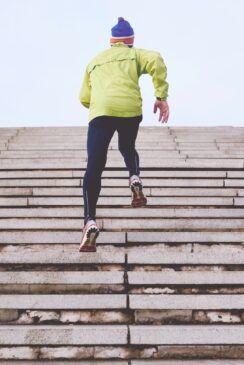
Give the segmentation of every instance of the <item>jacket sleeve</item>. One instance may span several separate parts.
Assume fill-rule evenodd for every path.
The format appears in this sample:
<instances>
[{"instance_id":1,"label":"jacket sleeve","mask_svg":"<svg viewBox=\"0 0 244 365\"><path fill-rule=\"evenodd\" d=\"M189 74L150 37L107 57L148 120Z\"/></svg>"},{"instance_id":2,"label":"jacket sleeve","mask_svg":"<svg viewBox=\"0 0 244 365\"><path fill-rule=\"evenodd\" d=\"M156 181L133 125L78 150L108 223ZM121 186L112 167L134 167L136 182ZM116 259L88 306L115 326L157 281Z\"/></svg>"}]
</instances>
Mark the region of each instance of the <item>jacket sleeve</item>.
<instances>
[{"instance_id":1,"label":"jacket sleeve","mask_svg":"<svg viewBox=\"0 0 244 365\"><path fill-rule=\"evenodd\" d=\"M91 87L89 74L86 67L86 69L83 80L79 95L79 99L81 103L81 104L87 108L89 108L90 104L91 92Z\"/></svg>"},{"instance_id":2,"label":"jacket sleeve","mask_svg":"<svg viewBox=\"0 0 244 365\"><path fill-rule=\"evenodd\" d=\"M163 59L159 52L142 49L137 49L138 53L138 60L139 76L142 74L151 74L153 83L155 89L154 96L162 98L163 100L167 100L168 94L168 90L169 86L166 80L167 74L167 69Z\"/></svg>"}]
</instances>

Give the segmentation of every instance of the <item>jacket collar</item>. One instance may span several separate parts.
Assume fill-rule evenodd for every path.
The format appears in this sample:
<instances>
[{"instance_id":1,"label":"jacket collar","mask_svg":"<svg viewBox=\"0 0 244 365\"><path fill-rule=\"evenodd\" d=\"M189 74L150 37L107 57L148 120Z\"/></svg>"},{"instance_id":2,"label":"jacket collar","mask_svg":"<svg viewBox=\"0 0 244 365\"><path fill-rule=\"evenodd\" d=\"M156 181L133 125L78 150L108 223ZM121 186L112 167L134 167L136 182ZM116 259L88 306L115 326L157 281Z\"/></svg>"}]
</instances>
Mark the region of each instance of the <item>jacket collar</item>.
<instances>
[{"instance_id":1,"label":"jacket collar","mask_svg":"<svg viewBox=\"0 0 244 365\"><path fill-rule=\"evenodd\" d=\"M118 42L111 44L111 47L130 47L128 45L123 42Z\"/></svg>"}]
</instances>

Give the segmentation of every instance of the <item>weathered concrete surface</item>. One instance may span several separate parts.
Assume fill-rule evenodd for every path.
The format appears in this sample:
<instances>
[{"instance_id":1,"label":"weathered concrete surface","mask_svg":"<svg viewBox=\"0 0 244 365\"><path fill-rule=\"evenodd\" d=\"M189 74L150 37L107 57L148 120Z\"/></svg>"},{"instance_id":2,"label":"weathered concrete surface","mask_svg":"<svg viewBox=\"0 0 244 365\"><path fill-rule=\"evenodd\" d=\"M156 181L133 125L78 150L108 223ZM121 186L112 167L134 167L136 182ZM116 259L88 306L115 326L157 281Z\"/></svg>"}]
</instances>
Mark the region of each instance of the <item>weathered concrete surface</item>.
<instances>
[{"instance_id":1,"label":"weathered concrete surface","mask_svg":"<svg viewBox=\"0 0 244 365\"><path fill-rule=\"evenodd\" d=\"M88 127L0 128L0 364L24 364L143 365L163 364L168 365L241 365L244 358L244 265L244 128L227 126L217 127L140 127L136 147L140 154L141 176L149 205L140 209L131 209L131 194L128 183L128 172L118 147L118 137L114 135L109 146L107 164L102 176L102 187L97 208L97 221L101 231L97 241L97 253L78 253L83 225L83 207L82 188L87 159L86 142Z\"/></svg>"},{"instance_id":2,"label":"weathered concrete surface","mask_svg":"<svg viewBox=\"0 0 244 365\"><path fill-rule=\"evenodd\" d=\"M109 325L105 326L72 326L62 325L57 328L56 326L51 326L39 325L35 327L22 325L16 326L15 327L2 325L4 326L0 326L0 345L22 345L26 344L33 345L37 344L44 345L63 345L96 344L102 345L107 344L127 344L127 327L122 325L118 326L113 326Z\"/></svg>"},{"instance_id":3,"label":"weathered concrete surface","mask_svg":"<svg viewBox=\"0 0 244 365\"><path fill-rule=\"evenodd\" d=\"M145 344L201 344L205 343L210 344L244 344L244 326L226 325L220 325L216 326L212 325L198 326L200 325L190 326L192 325L186 326L169 325L161 326L143 326L140 325L136 326L130 326L131 343L140 345Z\"/></svg>"},{"instance_id":4,"label":"weathered concrete surface","mask_svg":"<svg viewBox=\"0 0 244 365\"><path fill-rule=\"evenodd\" d=\"M79 294L73 295L69 294L65 295L57 295L53 294L51 295L0 295L0 308L11 308L21 309L25 308L32 309L47 309L88 309L86 308L95 309L108 308L112 309L117 308L126 308L126 295L122 294L110 294L106 295L102 294L92 294L84 295L86 294L78 295Z\"/></svg>"}]
</instances>

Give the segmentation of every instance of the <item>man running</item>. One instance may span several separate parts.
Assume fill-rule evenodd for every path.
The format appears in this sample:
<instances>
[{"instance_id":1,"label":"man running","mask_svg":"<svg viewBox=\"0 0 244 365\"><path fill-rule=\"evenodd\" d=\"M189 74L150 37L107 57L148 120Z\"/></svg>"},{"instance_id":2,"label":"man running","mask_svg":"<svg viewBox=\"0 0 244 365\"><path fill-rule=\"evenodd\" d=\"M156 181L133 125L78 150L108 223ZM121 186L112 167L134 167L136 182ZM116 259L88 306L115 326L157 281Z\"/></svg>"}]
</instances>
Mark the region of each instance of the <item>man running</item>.
<instances>
[{"instance_id":1,"label":"man running","mask_svg":"<svg viewBox=\"0 0 244 365\"><path fill-rule=\"evenodd\" d=\"M129 173L129 186L132 198L131 207L141 207L146 205L147 199L143 192L143 188L139 166L139 156L135 147L135 143L139 127L142 120L142 99L138 82L139 77L143 74L149 74L152 78L155 91L154 95L156 98L153 109L155 114L159 108L159 122L167 123L169 115L169 108L167 102L168 91L167 70L163 59L159 52L133 47L134 32L129 22L119 16L118 23L111 29L110 48L96 55L86 67L85 73L79 96L80 103L89 109L89 122L87 138L87 151L88 159L86 171L83 180L84 218L84 224L79 251L92 252L96 251L96 239L99 234L99 229L96 223L96 206L101 188L101 176L106 164L109 144L116 130L118 134L118 147L123 157Z\"/></svg>"}]
</instances>

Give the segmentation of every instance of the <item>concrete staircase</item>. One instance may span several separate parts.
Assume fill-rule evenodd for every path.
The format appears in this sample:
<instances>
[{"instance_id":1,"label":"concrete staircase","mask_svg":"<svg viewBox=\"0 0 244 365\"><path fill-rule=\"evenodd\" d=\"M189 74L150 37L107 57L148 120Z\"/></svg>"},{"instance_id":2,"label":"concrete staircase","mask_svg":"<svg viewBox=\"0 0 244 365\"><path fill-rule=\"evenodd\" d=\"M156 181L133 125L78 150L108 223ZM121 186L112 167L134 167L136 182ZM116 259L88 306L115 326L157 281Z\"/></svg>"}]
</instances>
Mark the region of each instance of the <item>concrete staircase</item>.
<instances>
[{"instance_id":1,"label":"concrete staircase","mask_svg":"<svg viewBox=\"0 0 244 365\"><path fill-rule=\"evenodd\" d=\"M244 128L234 127L140 127L136 147L140 156L141 176L148 201L147 207L134 209L130 206L130 191L128 185L128 174L123 159L118 150L116 133L111 141L106 168L103 174L101 195L98 202L97 220L101 233L97 241L98 253L78 253L83 223L82 181L87 161L86 145L87 127L0 128L0 364L19 364L148 365L208 365L227 364L244 365L244 145Z\"/></svg>"}]
</instances>

